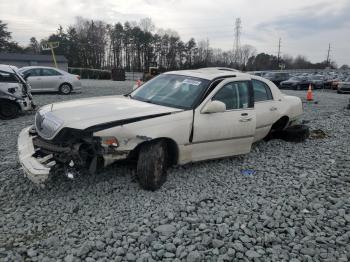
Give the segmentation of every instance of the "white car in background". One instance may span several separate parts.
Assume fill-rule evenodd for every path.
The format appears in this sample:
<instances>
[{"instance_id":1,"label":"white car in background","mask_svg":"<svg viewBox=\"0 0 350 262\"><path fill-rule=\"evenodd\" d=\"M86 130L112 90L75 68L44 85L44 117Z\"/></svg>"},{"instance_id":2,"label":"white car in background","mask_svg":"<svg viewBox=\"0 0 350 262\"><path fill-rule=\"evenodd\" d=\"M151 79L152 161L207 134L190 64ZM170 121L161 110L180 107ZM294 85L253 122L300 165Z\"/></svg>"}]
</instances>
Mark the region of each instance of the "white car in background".
<instances>
[{"instance_id":1,"label":"white car in background","mask_svg":"<svg viewBox=\"0 0 350 262\"><path fill-rule=\"evenodd\" d=\"M82 84L80 80L80 76L71 74L65 71L52 67L32 66L23 67L18 70L23 75L26 80L30 84L32 89L32 93L37 92L59 92L66 95L74 91L80 91L82 87Z\"/></svg>"},{"instance_id":2,"label":"white car in background","mask_svg":"<svg viewBox=\"0 0 350 262\"><path fill-rule=\"evenodd\" d=\"M200 69L168 72L160 75L147 82L128 95L89 98L46 105L37 112L34 125L23 129L19 136L18 145L20 162L27 176L36 183L44 183L51 174L61 173L71 178L83 170L88 170L92 173L119 160L128 159L137 161L137 176L141 186L149 190L157 190L165 180L167 167L174 164L183 164L191 162L249 153L253 143L262 139L273 132L283 130L297 140L302 141L307 137L309 130L297 123L303 112L301 98L284 95L272 82L261 77L228 70L212 69Z\"/></svg>"}]
</instances>

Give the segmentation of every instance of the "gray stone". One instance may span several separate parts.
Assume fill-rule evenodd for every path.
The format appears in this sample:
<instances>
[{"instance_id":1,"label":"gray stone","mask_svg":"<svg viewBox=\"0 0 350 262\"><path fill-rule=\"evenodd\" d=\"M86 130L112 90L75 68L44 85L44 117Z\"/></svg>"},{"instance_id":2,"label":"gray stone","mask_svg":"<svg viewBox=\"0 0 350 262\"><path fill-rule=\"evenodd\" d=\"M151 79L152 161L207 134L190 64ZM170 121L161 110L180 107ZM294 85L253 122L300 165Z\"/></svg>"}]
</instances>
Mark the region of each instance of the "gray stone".
<instances>
[{"instance_id":1,"label":"gray stone","mask_svg":"<svg viewBox=\"0 0 350 262\"><path fill-rule=\"evenodd\" d=\"M225 243L224 241L216 239L213 239L212 242L212 244L214 248L218 248L222 247Z\"/></svg>"},{"instance_id":2,"label":"gray stone","mask_svg":"<svg viewBox=\"0 0 350 262\"><path fill-rule=\"evenodd\" d=\"M68 254L70 255L67 255L64 259L65 262L74 262L74 256L72 254Z\"/></svg>"},{"instance_id":3,"label":"gray stone","mask_svg":"<svg viewBox=\"0 0 350 262\"><path fill-rule=\"evenodd\" d=\"M96 240L95 246L96 244L96 248L100 251L104 249L105 247L105 245L102 241L98 240L97 242Z\"/></svg>"},{"instance_id":4,"label":"gray stone","mask_svg":"<svg viewBox=\"0 0 350 262\"><path fill-rule=\"evenodd\" d=\"M233 244L233 248L238 252L242 252L242 254L245 250L245 249L241 242L237 241L236 240Z\"/></svg>"},{"instance_id":5,"label":"gray stone","mask_svg":"<svg viewBox=\"0 0 350 262\"><path fill-rule=\"evenodd\" d=\"M126 260L129 261L136 261L136 256L132 253L127 253L126 256Z\"/></svg>"},{"instance_id":6,"label":"gray stone","mask_svg":"<svg viewBox=\"0 0 350 262\"><path fill-rule=\"evenodd\" d=\"M170 235L175 232L176 232L176 230L175 226L174 226L170 224L165 224L167 225L161 225L154 229L156 231L163 235Z\"/></svg>"},{"instance_id":7,"label":"gray stone","mask_svg":"<svg viewBox=\"0 0 350 262\"><path fill-rule=\"evenodd\" d=\"M300 250L300 254L301 253L305 255L313 256L315 254L315 250L312 248L303 248Z\"/></svg>"},{"instance_id":8,"label":"gray stone","mask_svg":"<svg viewBox=\"0 0 350 262\"><path fill-rule=\"evenodd\" d=\"M246 251L245 255L249 258L259 258L261 255L255 251L253 250L250 250Z\"/></svg>"},{"instance_id":9,"label":"gray stone","mask_svg":"<svg viewBox=\"0 0 350 262\"><path fill-rule=\"evenodd\" d=\"M78 248L77 254L79 257L83 257L89 253L92 245L90 241L86 241L86 243L85 241L79 249Z\"/></svg>"},{"instance_id":10,"label":"gray stone","mask_svg":"<svg viewBox=\"0 0 350 262\"><path fill-rule=\"evenodd\" d=\"M165 249L170 252L175 252L176 251L176 247L175 244L171 243L168 243L165 245Z\"/></svg>"},{"instance_id":11,"label":"gray stone","mask_svg":"<svg viewBox=\"0 0 350 262\"><path fill-rule=\"evenodd\" d=\"M38 254L36 250L32 249L30 249L27 251L27 255L30 257L34 257L38 255L36 254Z\"/></svg>"},{"instance_id":12,"label":"gray stone","mask_svg":"<svg viewBox=\"0 0 350 262\"><path fill-rule=\"evenodd\" d=\"M116 255L118 256L122 256L126 253L123 247L118 247L116 251Z\"/></svg>"},{"instance_id":13,"label":"gray stone","mask_svg":"<svg viewBox=\"0 0 350 262\"><path fill-rule=\"evenodd\" d=\"M171 258L175 257L175 254L170 252L165 252L163 256L163 257L167 258Z\"/></svg>"},{"instance_id":14,"label":"gray stone","mask_svg":"<svg viewBox=\"0 0 350 262\"><path fill-rule=\"evenodd\" d=\"M197 251L193 251L189 253L187 257L187 262L200 262L201 260L201 254Z\"/></svg>"}]
</instances>

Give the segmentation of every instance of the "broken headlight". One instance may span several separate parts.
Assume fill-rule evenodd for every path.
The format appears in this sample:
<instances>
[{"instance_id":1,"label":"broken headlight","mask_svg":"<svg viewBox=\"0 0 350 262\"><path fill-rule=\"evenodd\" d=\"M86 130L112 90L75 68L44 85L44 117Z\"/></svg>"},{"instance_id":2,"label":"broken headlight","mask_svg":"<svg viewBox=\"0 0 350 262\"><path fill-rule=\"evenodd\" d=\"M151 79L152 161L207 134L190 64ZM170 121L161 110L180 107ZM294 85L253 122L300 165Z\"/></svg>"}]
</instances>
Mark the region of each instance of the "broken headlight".
<instances>
[{"instance_id":1,"label":"broken headlight","mask_svg":"<svg viewBox=\"0 0 350 262\"><path fill-rule=\"evenodd\" d=\"M45 139L52 139L56 132L60 129L63 124L63 120L62 120L55 116L52 112L48 112L45 110L41 110L39 111L38 111L35 117L35 124L36 130L41 137Z\"/></svg>"}]
</instances>

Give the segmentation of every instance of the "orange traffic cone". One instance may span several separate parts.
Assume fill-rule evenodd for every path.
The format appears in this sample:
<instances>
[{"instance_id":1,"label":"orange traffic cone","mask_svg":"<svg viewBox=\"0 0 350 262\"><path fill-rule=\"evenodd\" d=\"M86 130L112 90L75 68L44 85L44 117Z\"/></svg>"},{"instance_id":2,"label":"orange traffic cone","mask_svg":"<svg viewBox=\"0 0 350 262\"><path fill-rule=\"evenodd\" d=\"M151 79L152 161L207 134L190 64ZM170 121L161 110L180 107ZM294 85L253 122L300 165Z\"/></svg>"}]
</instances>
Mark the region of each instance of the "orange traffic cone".
<instances>
[{"instance_id":1,"label":"orange traffic cone","mask_svg":"<svg viewBox=\"0 0 350 262\"><path fill-rule=\"evenodd\" d=\"M139 78L136 82L136 84L137 88L141 86L142 84L141 80Z\"/></svg>"},{"instance_id":2,"label":"orange traffic cone","mask_svg":"<svg viewBox=\"0 0 350 262\"><path fill-rule=\"evenodd\" d=\"M306 100L309 101L313 101L313 96L311 84L310 83L309 88L307 92Z\"/></svg>"}]
</instances>

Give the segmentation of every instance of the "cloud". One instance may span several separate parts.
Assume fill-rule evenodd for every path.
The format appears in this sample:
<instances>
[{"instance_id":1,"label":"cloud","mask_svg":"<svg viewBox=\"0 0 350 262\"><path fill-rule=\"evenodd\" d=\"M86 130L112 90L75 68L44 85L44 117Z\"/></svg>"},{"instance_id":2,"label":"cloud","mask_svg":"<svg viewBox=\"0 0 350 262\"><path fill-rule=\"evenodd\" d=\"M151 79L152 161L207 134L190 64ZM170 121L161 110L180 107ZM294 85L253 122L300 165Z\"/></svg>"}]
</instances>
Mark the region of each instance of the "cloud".
<instances>
[{"instance_id":1,"label":"cloud","mask_svg":"<svg viewBox=\"0 0 350 262\"><path fill-rule=\"evenodd\" d=\"M75 18L79 16L88 19L101 20L112 24L118 22L137 21L145 17L151 17L157 28L169 28L178 32L184 42L193 37L198 40L209 38L211 46L225 50L232 49L234 38L234 20L239 16L242 20L242 28L241 43L255 46L259 52L267 52L276 54L278 39L282 37L282 52L292 55L304 54L315 62L323 60L327 50L328 43L332 41L332 56L340 63L350 63L350 48L348 44L350 40L349 26L350 22L350 5L349 0L296 0L291 1L281 0L186 0L130 0L126 1L116 0L22 0L0 0L0 17L8 26L14 39L23 45L28 44L30 37L34 36L39 40L55 32L60 24L64 28L75 23Z\"/></svg>"},{"instance_id":2,"label":"cloud","mask_svg":"<svg viewBox=\"0 0 350 262\"><path fill-rule=\"evenodd\" d=\"M294 37L303 37L303 35L318 34L316 33L347 27L350 23L350 3L345 3L344 5L335 7L326 2L323 2L308 6L291 13L288 15L281 16L266 22L261 23L256 26L256 30L267 31L274 30L286 33L288 35Z\"/></svg>"}]
</instances>

